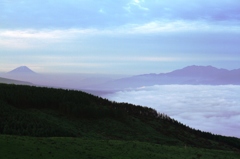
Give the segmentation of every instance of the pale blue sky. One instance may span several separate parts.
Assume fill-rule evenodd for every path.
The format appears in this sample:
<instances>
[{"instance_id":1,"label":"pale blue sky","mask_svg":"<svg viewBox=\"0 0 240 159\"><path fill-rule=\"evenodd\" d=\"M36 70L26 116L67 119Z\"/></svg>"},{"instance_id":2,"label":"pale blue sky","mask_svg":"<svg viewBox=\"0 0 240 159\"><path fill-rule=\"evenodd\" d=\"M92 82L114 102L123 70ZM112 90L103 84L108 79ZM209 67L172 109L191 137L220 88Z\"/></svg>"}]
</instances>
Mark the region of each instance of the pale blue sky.
<instances>
[{"instance_id":1,"label":"pale blue sky","mask_svg":"<svg viewBox=\"0 0 240 159\"><path fill-rule=\"evenodd\" d=\"M101 0L97 1L91 0L10 0L0 0L0 72L5 72L22 65L28 66L37 72L105 73L130 74L156 73L165 72L190 65L212 65L217 67L231 69L240 68L240 0L176 0L172 1L166 0Z\"/></svg>"}]
</instances>

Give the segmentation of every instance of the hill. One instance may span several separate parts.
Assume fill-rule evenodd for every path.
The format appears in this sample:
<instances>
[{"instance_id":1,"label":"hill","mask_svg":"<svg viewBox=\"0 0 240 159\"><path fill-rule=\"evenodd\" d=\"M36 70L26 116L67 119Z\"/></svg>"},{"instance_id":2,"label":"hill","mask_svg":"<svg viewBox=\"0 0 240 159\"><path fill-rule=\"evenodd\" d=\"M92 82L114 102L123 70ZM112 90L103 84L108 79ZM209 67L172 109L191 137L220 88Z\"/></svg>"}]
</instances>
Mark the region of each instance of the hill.
<instances>
[{"instance_id":1,"label":"hill","mask_svg":"<svg viewBox=\"0 0 240 159\"><path fill-rule=\"evenodd\" d=\"M11 79L3 78L0 77L0 83L11 84L24 85L33 85L29 82L28 82L16 80Z\"/></svg>"},{"instance_id":2,"label":"hill","mask_svg":"<svg viewBox=\"0 0 240 159\"><path fill-rule=\"evenodd\" d=\"M192 65L194 66L188 66L184 68L172 71L173 72L156 74L154 73L150 74L146 74L129 77L111 81L104 84L91 87L88 88L90 89L109 90L122 90L128 88L135 88L144 86L161 85L180 84L180 85L184 84L195 85L229 85L227 84L236 85L240 85L240 69L230 70L225 69L221 69L211 66L198 66Z\"/></svg>"},{"instance_id":3,"label":"hill","mask_svg":"<svg viewBox=\"0 0 240 159\"><path fill-rule=\"evenodd\" d=\"M66 143L77 143L71 141L69 137L73 137L80 142L91 142L95 141L101 147L104 141L111 141L113 146L118 142L125 144L132 144L138 142L136 145L149 145L149 150L152 145L158 145L173 146L177 149L181 147L189 147L191 150L197 148L202 149L232 151L240 151L240 139L232 137L227 137L213 134L192 129L165 115L157 112L153 109L146 107L138 106L126 103L117 103L79 91L36 87L30 86L24 86L0 84L0 135L0 140L8 137L11 142L15 142L14 138L18 140L24 140L21 142L32 140L38 142L39 140L19 136L43 137L42 141L51 142L64 142L61 140L66 140ZM14 135L12 138L5 135ZM55 137L49 140L49 137ZM13 137L17 135L19 137Z\"/></svg>"},{"instance_id":4,"label":"hill","mask_svg":"<svg viewBox=\"0 0 240 159\"><path fill-rule=\"evenodd\" d=\"M185 144L193 146L197 146L210 147L215 145L204 144L209 141L207 140L213 138L226 139L231 139L229 138L202 132L198 130L194 130L172 119L166 115L157 112L153 109L146 107L132 105L132 104L112 102L83 92L77 91L26 86L8 85L1 84L0 87L1 91L0 94L1 108L2 112L1 117L5 119L5 123L1 123L1 133L8 134L38 136L83 136L93 133L95 137L116 139L148 141L165 144L164 143L177 145L178 144ZM81 130L77 129L81 124Z\"/></svg>"}]
</instances>

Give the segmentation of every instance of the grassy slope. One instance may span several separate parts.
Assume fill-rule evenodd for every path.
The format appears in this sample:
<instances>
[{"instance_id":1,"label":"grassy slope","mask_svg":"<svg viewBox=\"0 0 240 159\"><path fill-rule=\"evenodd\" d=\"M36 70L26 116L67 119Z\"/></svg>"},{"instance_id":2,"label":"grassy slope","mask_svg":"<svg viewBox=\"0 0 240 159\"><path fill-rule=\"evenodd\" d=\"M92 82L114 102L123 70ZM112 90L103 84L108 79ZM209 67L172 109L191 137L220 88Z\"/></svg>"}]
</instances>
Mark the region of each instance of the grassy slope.
<instances>
[{"instance_id":1,"label":"grassy slope","mask_svg":"<svg viewBox=\"0 0 240 159\"><path fill-rule=\"evenodd\" d=\"M216 150L212 150L188 147L168 146L150 143L134 141L105 140L92 140L79 138L61 137L40 138L32 137L24 137L4 135L0 135L0 151L1 157L5 159L12 159L21 158L28 159L32 158L36 159L40 158L49 159L47 158L56 159L76 158L87 159L91 158L96 159L96 158L113 159L128 159L132 158L145 159L157 159L161 158L168 159L191 159L195 158L208 159L238 159L240 154L235 152Z\"/></svg>"},{"instance_id":2,"label":"grassy slope","mask_svg":"<svg viewBox=\"0 0 240 159\"><path fill-rule=\"evenodd\" d=\"M23 86L9 85L0 85L0 133L16 135L40 136L40 138L0 135L0 141L3 153L6 156L15 158L22 155L33 156L33 158L38 158L40 154L45 155L44 159L53 156L59 158L57 155L63 156L74 154L75 158L80 155L86 158L100 158L107 155L110 158L120 156L120 158L138 158L138 154L144 158L149 158L149 156L157 158L166 156L179 159L182 153L183 158L195 158L205 156L211 158L220 158L221 154L225 157L229 157L240 156L236 153L228 152L239 150L240 140L235 138L231 138L213 135L191 129L167 117L157 117L146 115L152 113L151 109L131 105L124 103L120 104L107 101L81 92ZM123 107L127 108L123 114L115 116L109 113L121 112ZM60 109L61 103L68 103L64 109L67 108L64 112ZM85 111L88 115L79 116L77 112ZM85 106L92 107L93 112L86 111ZM131 111L135 109L141 110L141 114ZM50 145L55 145L56 150ZM41 148L41 153L36 152ZM72 115L70 109L74 110ZM16 147L12 145L23 145ZM9 154L10 151L17 152ZM75 109L80 107L85 109ZM189 148L184 149L185 145ZM219 149L217 150L211 150L209 149ZM218 150L226 150L224 152ZM198 149L193 148L198 147Z\"/></svg>"},{"instance_id":3,"label":"grassy slope","mask_svg":"<svg viewBox=\"0 0 240 159\"><path fill-rule=\"evenodd\" d=\"M181 141L162 134L157 131L151 126L143 122L139 119L134 117L126 117L130 119L118 120L110 118L93 119L85 118L81 119L66 117L59 113L52 110L44 109L39 110L37 109L19 109L9 105L0 102L1 107L0 112L0 119L3 121L9 121L9 125L6 129L5 125L3 132L4 134L40 136L67 136L87 138L94 139L110 139L129 140L133 140L153 142L161 144L178 145L185 145ZM18 127L23 128L19 133ZM9 127L17 127L14 129L7 128ZM25 128L29 132L24 132ZM57 134L54 132L57 131Z\"/></svg>"}]
</instances>

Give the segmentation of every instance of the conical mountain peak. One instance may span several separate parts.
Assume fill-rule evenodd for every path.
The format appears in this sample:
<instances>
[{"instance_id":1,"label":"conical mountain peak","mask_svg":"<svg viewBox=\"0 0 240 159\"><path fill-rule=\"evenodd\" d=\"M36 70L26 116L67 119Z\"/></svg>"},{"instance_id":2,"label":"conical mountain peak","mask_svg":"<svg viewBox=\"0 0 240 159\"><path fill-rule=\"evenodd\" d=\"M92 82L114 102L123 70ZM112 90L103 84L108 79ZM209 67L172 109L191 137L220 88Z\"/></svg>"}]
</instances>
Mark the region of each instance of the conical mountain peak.
<instances>
[{"instance_id":1,"label":"conical mountain peak","mask_svg":"<svg viewBox=\"0 0 240 159\"><path fill-rule=\"evenodd\" d=\"M31 70L31 69L26 66L22 66L18 67L9 72L9 73L14 74L35 74L35 72Z\"/></svg>"}]
</instances>

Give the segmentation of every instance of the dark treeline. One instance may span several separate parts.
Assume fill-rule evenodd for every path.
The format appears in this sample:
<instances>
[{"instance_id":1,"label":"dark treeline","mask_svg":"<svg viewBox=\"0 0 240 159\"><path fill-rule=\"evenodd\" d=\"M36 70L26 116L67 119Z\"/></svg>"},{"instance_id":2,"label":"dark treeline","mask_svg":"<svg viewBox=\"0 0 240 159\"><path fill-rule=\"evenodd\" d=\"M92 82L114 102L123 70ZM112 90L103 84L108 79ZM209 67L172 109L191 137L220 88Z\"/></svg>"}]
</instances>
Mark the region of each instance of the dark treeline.
<instances>
[{"instance_id":1,"label":"dark treeline","mask_svg":"<svg viewBox=\"0 0 240 159\"><path fill-rule=\"evenodd\" d=\"M29 108L44 109L46 108L56 110L66 115L67 115L79 118L99 118L103 117L110 116L115 113L107 111L112 111L101 104L103 100L100 100L100 98L94 98L94 96L88 94L83 92L78 91L74 91L59 89L43 88L37 87L39 88L28 86L6 85L1 85L0 100L4 101L13 106L17 108L25 109ZM100 105L96 105L97 102Z\"/></svg>"},{"instance_id":2,"label":"dark treeline","mask_svg":"<svg viewBox=\"0 0 240 159\"><path fill-rule=\"evenodd\" d=\"M131 119L135 118L138 119L144 123L150 125L155 130L161 134L172 138L176 141L183 141L185 144L197 147L201 145L207 145L204 147L209 147L214 144L219 148L223 147L227 145L235 148L240 149L240 140L233 137L225 137L220 135L216 135L198 130L192 129L175 120L164 114L159 113L155 110L151 108L133 105L126 103L119 103L100 98L80 91L58 89L28 86L24 86L0 84L0 133L5 134L25 135L34 136L77 136L77 134L60 126L52 124L49 120L40 119L27 111L26 110L34 109L41 110L49 109L54 111L63 116L73 120L86 119L96 120L108 118L125 123L129 123Z\"/></svg>"},{"instance_id":3,"label":"dark treeline","mask_svg":"<svg viewBox=\"0 0 240 159\"><path fill-rule=\"evenodd\" d=\"M151 108L139 106L134 105L126 103L119 103L100 98L84 92L79 91L58 89L50 88L38 87L30 86L8 85L1 84L0 89L0 100L4 101L8 104L13 106L17 108L25 109L29 108L44 109L46 108L56 110L66 115L78 118L98 118L113 117L119 118L123 117L127 114L144 118L163 118L170 119L169 117L163 114L157 113L157 111Z\"/></svg>"},{"instance_id":4,"label":"dark treeline","mask_svg":"<svg viewBox=\"0 0 240 159\"><path fill-rule=\"evenodd\" d=\"M0 114L0 134L22 135L27 136L36 136L40 137L45 136L75 136L73 133L56 125L50 123L46 120L37 118L33 115L32 114L20 109L18 109L7 104L1 101L0 102L0 107L1 105Z\"/></svg>"}]
</instances>

